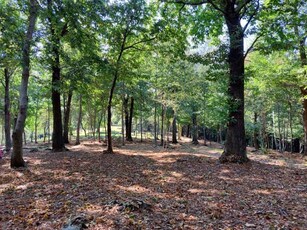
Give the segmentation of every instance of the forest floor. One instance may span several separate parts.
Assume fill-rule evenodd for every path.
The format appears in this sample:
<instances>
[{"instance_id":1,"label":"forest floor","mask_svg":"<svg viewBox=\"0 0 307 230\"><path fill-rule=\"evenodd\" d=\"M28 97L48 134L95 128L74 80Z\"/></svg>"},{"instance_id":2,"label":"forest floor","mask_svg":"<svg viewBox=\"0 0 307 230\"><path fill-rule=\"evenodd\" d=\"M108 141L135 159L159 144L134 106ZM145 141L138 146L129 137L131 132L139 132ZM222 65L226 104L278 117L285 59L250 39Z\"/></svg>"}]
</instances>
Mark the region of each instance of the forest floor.
<instances>
[{"instance_id":1,"label":"forest floor","mask_svg":"<svg viewBox=\"0 0 307 230\"><path fill-rule=\"evenodd\" d=\"M115 148L116 155L102 154L103 147L100 143L87 141L78 146L68 145L70 151L57 153L46 150L35 149L36 151L25 150L24 156L29 168L21 170L10 169L8 155L0 160L0 229L60 229L71 220L86 219L88 229L250 229L307 229L307 159L298 154L272 152L266 155L259 152L249 153L250 162L244 165L234 164L220 164L217 160L222 151L221 146L215 143L210 146L199 145L195 147L186 140L169 148L156 147L151 143L131 143Z\"/></svg>"}]
</instances>

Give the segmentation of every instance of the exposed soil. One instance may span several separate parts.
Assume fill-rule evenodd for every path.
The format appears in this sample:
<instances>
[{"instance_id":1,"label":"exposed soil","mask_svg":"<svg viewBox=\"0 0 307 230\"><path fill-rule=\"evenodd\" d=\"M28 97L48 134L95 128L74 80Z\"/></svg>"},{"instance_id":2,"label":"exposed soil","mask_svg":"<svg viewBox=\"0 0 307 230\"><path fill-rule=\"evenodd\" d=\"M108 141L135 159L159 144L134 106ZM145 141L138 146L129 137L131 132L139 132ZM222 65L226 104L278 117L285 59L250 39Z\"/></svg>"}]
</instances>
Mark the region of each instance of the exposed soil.
<instances>
[{"instance_id":1,"label":"exposed soil","mask_svg":"<svg viewBox=\"0 0 307 230\"><path fill-rule=\"evenodd\" d=\"M170 145L167 149L156 147L151 143L131 143L124 146L115 148L115 154L101 154L105 148L100 143L87 141L78 146L67 146L70 151L54 153L49 150L31 149L32 147L25 150L24 157L28 164L28 168L23 170L14 170L9 168L9 157L7 156L0 160L0 229L60 229L68 222L76 217L83 216L87 221L88 229L250 229L307 229L307 160L298 154L272 152L269 154L249 153L250 162L244 165L234 164L220 164L217 160L222 151L221 146L213 142L211 146L194 146L186 140L176 145Z\"/></svg>"}]
</instances>

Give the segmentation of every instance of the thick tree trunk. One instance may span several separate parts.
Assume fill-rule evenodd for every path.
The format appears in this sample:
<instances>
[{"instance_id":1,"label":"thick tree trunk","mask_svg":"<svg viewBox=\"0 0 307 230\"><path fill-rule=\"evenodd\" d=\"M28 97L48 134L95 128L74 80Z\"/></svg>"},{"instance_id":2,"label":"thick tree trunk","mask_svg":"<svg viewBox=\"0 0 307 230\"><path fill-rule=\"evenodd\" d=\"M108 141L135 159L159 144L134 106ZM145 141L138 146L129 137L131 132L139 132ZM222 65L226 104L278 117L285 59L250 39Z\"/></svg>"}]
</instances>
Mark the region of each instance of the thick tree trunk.
<instances>
[{"instance_id":1,"label":"thick tree trunk","mask_svg":"<svg viewBox=\"0 0 307 230\"><path fill-rule=\"evenodd\" d=\"M15 127L13 133L13 151L11 157L11 161L10 165L15 168L22 167L26 166L24 159L23 161L22 140L22 136L24 132L25 120L26 120L28 104L28 95L27 97L28 84L30 69L30 56L31 44L38 12L38 6L36 0L30 0L30 5L28 22L29 22L27 31L22 52L22 77L20 89L19 106L19 110L17 119Z\"/></svg>"},{"instance_id":2,"label":"thick tree trunk","mask_svg":"<svg viewBox=\"0 0 307 230\"><path fill-rule=\"evenodd\" d=\"M60 90L59 90L61 82L60 56L60 52L59 48L60 44L60 36L55 28L56 26L50 15L49 19L50 25L51 44L52 50L52 55L53 57L51 65L52 71L52 94L53 116L53 127L52 144L52 148L54 152L60 152L65 150L63 135L62 116L61 109L61 105ZM47 2L49 11L52 15L53 10L52 8L53 0L48 0Z\"/></svg>"},{"instance_id":3,"label":"thick tree trunk","mask_svg":"<svg viewBox=\"0 0 307 230\"><path fill-rule=\"evenodd\" d=\"M303 119L304 137L304 150L303 154L306 155L307 155L307 86L303 86L299 89L301 89L301 93L303 98L303 103L302 101L303 107ZM307 59L305 47L305 38L299 40L299 50L301 63L302 67L305 67L307 64ZM299 38L299 31L298 26L295 26L295 32L297 37Z\"/></svg>"},{"instance_id":4,"label":"thick tree trunk","mask_svg":"<svg viewBox=\"0 0 307 230\"><path fill-rule=\"evenodd\" d=\"M52 148L54 152L59 152L65 150L63 135L62 121L61 104L60 93L58 88L60 84L60 68L59 51L55 46L53 50L54 52L54 62L52 68L52 94L53 116L53 127L52 144Z\"/></svg>"},{"instance_id":5,"label":"thick tree trunk","mask_svg":"<svg viewBox=\"0 0 307 230\"><path fill-rule=\"evenodd\" d=\"M192 118L192 127L193 125L192 130L192 143L196 145L199 144L198 139L198 130L197 121L197 117L195 113L193 111Z\"/></svg>"},{"instance_id":6,"label":"thick tree trunk","mask_svg":"<svg viewBox=\"0 0 307 230\"><path fill-rule=\"evenodd\" d=\"M79 145L80 143L80 131L82 119L82 96L80 93L79 100L79 111L78 120L77 124L76 139L75 145Z\"/></svg>"},{"instance_id":7,"label":"thick tree trunk","mask_svg":"<svg viewBox=\"0 0 307 230\"><path fill-rule=\"evenodd\" d=\"M10 74L8 68L6 68L4 69L5 81L5 97L4 102L5 100L4 107L4 123L5 129L4 127L5 133L5 151L9 152L10 151L12 146L11 133L11 125L10 118L11 120L10 107L10 95L9 91L10 87Z\"/></svg>"},{"instance_id":8,"label":"thick tree trunk","mask_svg":"<svg viewBox=\"0 0 307 230\"><path fill-rule=\"evenodd\" d=\"M226 141L225 145L225 149L222 155L219 159L221 163L232 162L239 163L243 163L248 161L246 150L245 130L244 123L244 50L243 39L244 35L240 21L240 15L230 6L226 6L227 14L225 16L230 43L230 47L228 59L230 72L229 73L229 83L228 92L230 109L229 109Z\"/></svg>"},{"instance_id":9,"label":"thick tree trunk","mask_svg":"<svg viewBox=\"0 0 307 230\"><path fill-rule=\"evenodd\" d=\"M70 117L71 105L72 97L73 93L71 89L68 94L67 103L66 102L66 107L64 115L64 131L63 133L64 143L69 143L69 123Z\"/></svg>"}]
</instances>

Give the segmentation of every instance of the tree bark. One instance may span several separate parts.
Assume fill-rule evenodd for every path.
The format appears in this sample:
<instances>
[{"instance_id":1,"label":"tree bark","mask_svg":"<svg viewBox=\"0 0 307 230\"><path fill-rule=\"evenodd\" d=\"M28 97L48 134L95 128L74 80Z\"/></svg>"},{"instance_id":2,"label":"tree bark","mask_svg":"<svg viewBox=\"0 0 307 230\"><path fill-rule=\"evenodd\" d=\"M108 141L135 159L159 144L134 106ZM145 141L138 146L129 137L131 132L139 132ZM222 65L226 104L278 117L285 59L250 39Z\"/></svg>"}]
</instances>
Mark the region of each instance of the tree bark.
<instances>
[{"instance_id":1,"label":"tree bark","mask_svg":"<svg viewBox=\"0 0 307 230\"><path fill-rule=\"evenodd\" d=\"M6 68L4 69L5 81L5 97L4 102L5 100L4 109L4 117L5 129L4 127L5 133L5 151L8 152L10 151L12 146L11 133L11 123L10 118L11 120L10 108L11 104L10 103L10 91L9 93L10 87L10 74L8 68Z\"/></svg>"},{"instance_id":2,"label":"tree bark","mask_svg":"<svg viewBox=\"0 0 307 230\"><path fill-rule=\"evenodd\" d=\"M30 0L30 5L28 21L28 26L26 35L22 51L22 76L20 89L19 104L19 110L17 119L15 127L13 133L13 152L12 152L10 165L15 168L22 167L26 166L25 162L23 159L23 154L22 147L23 145L22 140L22 136L24 132L25 120L26 120L28 104L28 95L27 97L29 75L30 71L30 58L31 44L33 35L35 28L36 21L38 13L38 5L36 0Z\"/></svg>"},{"instance_id":3,"label":"tree bark","mask_svg":"<svg viewBox=\"0 0 307 230\"><path fill-rule=\"evenodd\" d=\"M224 16L226 21L230 43L228 58L229 66L229 82L228 91L230 110L229 108L227 131L225 149L219 160L222 163L232 162L237 163L243 163L248 161L246 150L245 130L244 123L244 45L243 41L244 33L240 21L240 14L235 10L234 3L227 3Z\"/></svg>"},{"instance_id":4,"label":"tree bark","mask_svg":"<svg viewBox=\"0 0 307 230\"><path fill-rule=\"evenodd\" d=\"M64 115L64 131L63 133L64 143L68 144L69 142L69 122L70 118L71 106L72 97L73 93L72 90L69 90L66 106L66 107Z\"/></svg>"}]
</instances>

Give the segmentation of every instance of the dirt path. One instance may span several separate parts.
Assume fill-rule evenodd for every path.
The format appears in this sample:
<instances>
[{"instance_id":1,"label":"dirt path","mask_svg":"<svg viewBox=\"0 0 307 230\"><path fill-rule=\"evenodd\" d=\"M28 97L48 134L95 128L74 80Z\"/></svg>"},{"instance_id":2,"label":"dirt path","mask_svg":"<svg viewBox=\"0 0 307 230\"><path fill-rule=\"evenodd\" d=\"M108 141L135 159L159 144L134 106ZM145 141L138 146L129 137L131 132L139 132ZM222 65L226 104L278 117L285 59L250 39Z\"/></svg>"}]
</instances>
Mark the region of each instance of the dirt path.
<instances>
[{"instance_id":1,"label":"dirt path","mask_svg":"<svg viewBox=\"0 0 307 230\"><path fill-rule=\"evenodd\" d=\"M61 229L70 218L82 215L88 220L89 229L249 229L307 229L307 195L306 159L289 154L281 155L274 153L269 155L249 154L252 161L244 165L231 164L223 165L216 161L222 150L219 145L208 146L194 146L186 142L165 149L148 144L135 143L126 145L120 148L115 148L116 155L103 155L101 144L87 142L79 146L69 146L71 151L62 153L51 153L50 151L26 152L25 157L29 164L28 170L17 171L9 168L9 161L7 157L0 161L0 229Z\"/></svg>"}]
</instances>

